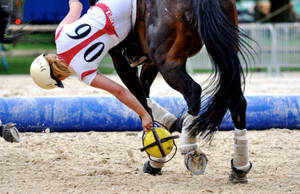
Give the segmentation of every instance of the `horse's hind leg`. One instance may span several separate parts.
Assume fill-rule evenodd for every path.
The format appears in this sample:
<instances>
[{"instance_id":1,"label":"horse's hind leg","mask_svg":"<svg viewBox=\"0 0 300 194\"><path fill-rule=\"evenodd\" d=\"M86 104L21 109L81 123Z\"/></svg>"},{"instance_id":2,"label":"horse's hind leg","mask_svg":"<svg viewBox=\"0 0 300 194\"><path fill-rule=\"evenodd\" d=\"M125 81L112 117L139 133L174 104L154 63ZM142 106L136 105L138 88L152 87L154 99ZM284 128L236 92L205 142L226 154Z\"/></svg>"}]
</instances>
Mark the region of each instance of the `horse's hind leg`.
<instances>
[{"instance_id":1,"label":"horse's hind leg","mask_svg":"<svg viewBox=\"0 0 300 194\"><path fill-rule=\"evenodd\" d=\"M234 132L234 157L231 161L231 166L232 170L228 180L232 183L248 183L247 177L247 173L251 170L252 165L249 161L248 144L248 140L246 126L246 111L247 103L245 98L241 90L240 80L236 81L235 91L232 94L231 101L230 99L229 107L231 114L232 119L235 127Z\"/></svg>"}]
</instances>

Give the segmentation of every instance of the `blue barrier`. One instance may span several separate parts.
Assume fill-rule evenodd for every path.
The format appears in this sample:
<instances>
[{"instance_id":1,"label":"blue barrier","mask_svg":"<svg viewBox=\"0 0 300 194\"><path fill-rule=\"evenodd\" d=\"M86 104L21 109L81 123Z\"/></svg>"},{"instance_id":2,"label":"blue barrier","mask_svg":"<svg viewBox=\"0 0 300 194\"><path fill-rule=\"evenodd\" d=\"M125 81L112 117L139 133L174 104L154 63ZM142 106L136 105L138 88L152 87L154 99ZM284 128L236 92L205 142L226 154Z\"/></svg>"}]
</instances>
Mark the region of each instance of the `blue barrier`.
<instances>
[{"instance_id":1,"label":"blue barrier","mask_svg":"<svg viewBox=\"0 0 300 194\"><path fill-rule=\"evenodd\" d=\"M59 23L67 14L69 10L69 5L68 0L52 0L48 1L40 0L26 0L24 4L24 16L23 18L24 22L37 23ZM89 1L87 0L80 0L83 5L83 9L82 13L85 14L90 7Z\"/></svg>"},{"instance_id":2,"label":"blue barrier","mask_svg":"<svg viewBox=\"0 0 300 194\"><path fill-rule=\"evenodd\" d=\"M13 122L17 124L17 128L22 132L40 132L48 128L53 132L90 131L141 131L141 124L138 115L113 97L33 97L31 98L0 98L0 118L3 123ZM300 129L300 96L247 96L248 105L247 112L247 129L262 130L272 128L277 128ZM177 116L181 115L186 108L186 104L182 97L151 97L158 103ZM230 118L220 125L220 130L229 130L233 129L233 124Z\"/></svg>"}]
</instances>

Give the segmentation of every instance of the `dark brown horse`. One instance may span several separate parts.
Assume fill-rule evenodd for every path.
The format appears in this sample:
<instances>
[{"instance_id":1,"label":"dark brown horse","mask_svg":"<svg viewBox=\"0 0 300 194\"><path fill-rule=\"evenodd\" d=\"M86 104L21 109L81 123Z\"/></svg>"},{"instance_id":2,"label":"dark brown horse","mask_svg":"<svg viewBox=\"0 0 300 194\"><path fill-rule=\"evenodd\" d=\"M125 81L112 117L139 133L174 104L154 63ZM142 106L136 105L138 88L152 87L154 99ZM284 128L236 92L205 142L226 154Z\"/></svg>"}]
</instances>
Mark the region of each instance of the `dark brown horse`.
<instances>
[{"instance_id":1,"label":"dark brown horse","mask_svg":"<svg viewBox=\"0 0 300 194\"><path fill-rule=\"evenodd\" d=\"M123 42L118 45L109 52L112 57L116 71L124 83L151 114L151 110L147 104L147 98L149 98L151 85L159 72L170 86L182 94L187 104L188 109L187 114L177 119L169 130L182 132L182 138L188 138L180 142L193 144L195 137L199 135L210 140L223 120L225 114L229 109L236 130L246 129L246 108L247 104L243 94L243 85L245 77L238 54L239 52L243 59L249 55L249 48L245 40L246 36L238 28L237 12L234 0L137 0L137 18L135 28ZM198 53L205 44L212 63L214 72L210 86L207 90L203 90L186 71L186 63L188 58ZM240 170L235 168L233 159L231 179L235 178L234 182L246 182L246 175L251 168L251 162L248 170ZM143 64L141 72L138 76L138 68L129 66L132 56L148 56L148 62ZM202 100L204 95L210 96L208 100ZM189 122L185 121L186 115L190 116ZM248 149L245 156L248 160Z\"/></svg>"}]
</instances>

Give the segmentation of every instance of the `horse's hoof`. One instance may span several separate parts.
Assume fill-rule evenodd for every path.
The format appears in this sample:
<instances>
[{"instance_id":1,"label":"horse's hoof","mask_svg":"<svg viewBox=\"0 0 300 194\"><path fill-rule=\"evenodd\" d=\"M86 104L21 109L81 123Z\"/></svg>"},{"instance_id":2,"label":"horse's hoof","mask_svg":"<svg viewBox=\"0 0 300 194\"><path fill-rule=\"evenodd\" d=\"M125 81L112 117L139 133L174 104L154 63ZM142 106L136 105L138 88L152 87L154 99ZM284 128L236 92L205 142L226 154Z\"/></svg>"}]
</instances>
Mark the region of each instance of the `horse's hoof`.
<instances>
[{"instance_id":1,"label":"horse's hoof","mask_svg":"<svg viewBox=\"0 0 300 194\"><path fill-rule=\"evenodd\" d=\"M233 165L233 160L231 160L231 169L232 167L231 173L230 173L228 182L234 184L247 184L248 182L247 175L250 171L252 167L252 163L250 161L250 168L246 171L242 171L238 169L236 169Z\"/></svg>"},{"instance_id":2,"label":"horse's hoof","mask_svg":"<svg viewBox=\"0 0 300 194\"><path fill-rule=\"evenodd\" d=\"M16 128L14 123L9 123L1 126L2 130L2 134L1 135L6 141L11 142L20 142L21 140L21 138L17 129L18 128Z\"/></svg>"},{"instance_id":3,"label":"horse's hoof","mask_svg":"<svg viewBox=\"0 0 300 194\"><path fill-rule=\"evenodd\" d=\"M186 154L185 154L184 158L184 162L186 166L187 169L192 172L192 174L196 175L200 175L204 174L208 160L205 154L199 150L195 151L192 151Z\"/></svg>"},{"instance_id":4,"label":"horse's hoof","mask_svg":"<svg viewBox=\"0 0 300 194\"><path fill-rule=\"evenodd\" d=\"M161 168L154 168L150 165L150 161L149 160L145 162L143 168L143 172L146 173L150 174L154 176L158 175L162 175Z\"/></svg>"}]
</instances>

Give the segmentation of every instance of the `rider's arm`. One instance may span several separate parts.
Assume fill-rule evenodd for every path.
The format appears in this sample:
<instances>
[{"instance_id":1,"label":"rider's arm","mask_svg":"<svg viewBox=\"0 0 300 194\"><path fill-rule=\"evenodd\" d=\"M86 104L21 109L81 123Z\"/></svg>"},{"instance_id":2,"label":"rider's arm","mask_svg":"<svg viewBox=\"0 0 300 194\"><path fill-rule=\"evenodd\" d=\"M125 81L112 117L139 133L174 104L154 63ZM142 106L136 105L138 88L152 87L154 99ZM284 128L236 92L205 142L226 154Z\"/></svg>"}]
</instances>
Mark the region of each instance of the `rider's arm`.
<instances>
[{"instance_id":1,"label":"rider's arm","mask_svg":"<svg viewBox=\"0 0 300 194\"><path fill-rule=\"evenodd\" d=\"M149 131L153 126L153 122L151 117L148 113L140 103L130 91L119 84L101 74L97 74L96 76L91 83L91 86L102 89L107 91L113 95L117 98L123 103L134 111L141 117L142 121L142 125L145 131Z\"/></svg>"},{"instance_id":2,"label":"rider's arm","mask_svg":"<svg viewBox=\"0 0 300 194\"><path fill-rule=\"evenodd\" d=\"M78 19L80 18L83 6L82 5L80 1L78 0L69 0L69 11L68 13L62 21L61 21L59 25L68 24L70 24L74 22Z\"/></svg>"}]
</instances>

